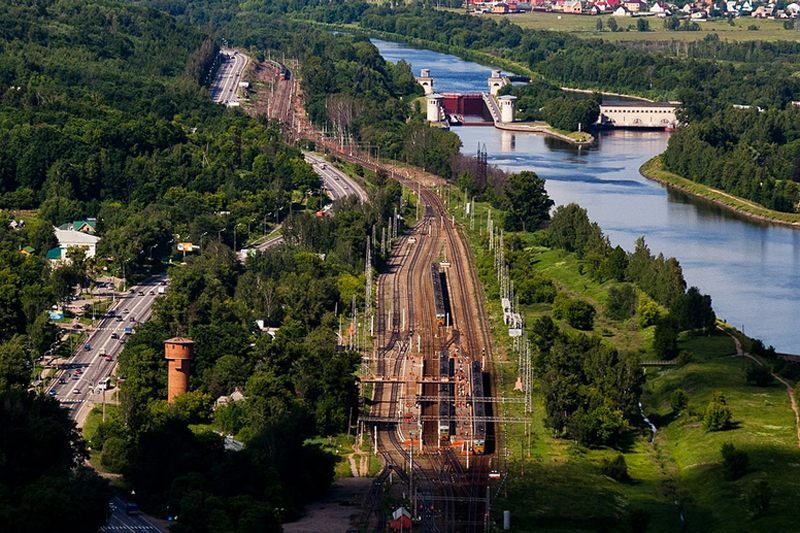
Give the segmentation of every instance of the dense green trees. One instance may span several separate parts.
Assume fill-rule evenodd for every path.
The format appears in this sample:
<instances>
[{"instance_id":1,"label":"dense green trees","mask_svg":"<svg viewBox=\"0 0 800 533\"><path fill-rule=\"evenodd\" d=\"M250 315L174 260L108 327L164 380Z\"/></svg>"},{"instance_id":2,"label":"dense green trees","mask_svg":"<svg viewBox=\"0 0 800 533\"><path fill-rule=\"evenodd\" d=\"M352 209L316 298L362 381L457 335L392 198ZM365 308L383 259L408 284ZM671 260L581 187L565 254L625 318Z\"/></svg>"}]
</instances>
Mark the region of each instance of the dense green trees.
<instances>
[{"instance_id":1,"label":"dense green trees","mask_svg":"<svg viewBox=\"0 0 800 533\"><path fill-rule=\"evenodd\" d=\"M582 260L590 276L599 281L613 280L630 282L645 294L640 299L630 284L610 288L605 313L612 318L622 319L633 316L635 310L640 327L656 326L654 337L654 348L659 356L670 359L677 355L677 336L679 331L686 330L707 334L714 330L716 319L709 296L701 294L695 286L687 290L681 267L676 259L652 255L643 238L636 240L634 251L627 255L621 247L612 248L597 224L590 221L585 210L573 203L556 209L548 228L548 239L551 245L574 253ZM669 315L665 316L661 309L669 310Z\"/></svg>"},{"instance_id":2,"label":"dense green trees","mask_svg":"<svg viewBox=\"0 0 800 533\"><path fill-rule=\"evenodd\" d=\"M85 447L66 411L55 401L25 390L26 386L13 386L0 383L0 420L3 430L0 434L0 521L8 531L32 532L47 530L78 532L96 531L105 521L107 505L110 494L107 483L83 464L86 457Z\"/></svg>"},{"instance_id":3,"label":"dense green trees","mask_svg":"<svg viewBox=\"0 0 800 533\"><path fill-rule=\"evenodd\" d=\"M509 176L503 186L503 206L507 212L504 221L505 229L512 231L533 231L549 218L549 210L554 204L547 194L544 185L544 180L540 178L532 171L524 171Z\"/></svg>"},{"instance_id":4,"label":"dense green trees","mask_svg":"<svg viewBox=\"0 0 800 533\"><path fill-rule=\"evenodd\" d=\"M706 117L696 116L686 127L680 128L672 138L662 158L667 169L687 178L750 200L779 211L795 212L800 202L800 133L800 110L791 106L784 110L771 109L761 112L757 109L725 109ZM690 112L694 115L702 115L700 111Z\"/></svg>"},{"instance_id":5,"label":"dense green trees","mask_svg":"<svg viewBox=\"0 0 800 533\"><path fill-rule=\"evenodd\" d=\"M545 398L546 424L558 434L567 435L589 445L614 444L637 415L638 402L644 378L636 356L632 354L622 355L596 338L583 334L571 335L556 331L543 336L555 335L552 344L538 345L535 370L541 378ZM540 332L550 330L544 322L534 327Z\"/></svg>"},{"instance_id":6,"label":"dense green trees","mask_svg":"<svg viewBox=\"0 0 800 533\"><path fill-rule=\"evenodd\" d=\"M574 131L591 129L597 121L600 111L598 102L592 99L582 98L577 98L560 97L549 100L542 109L542 115L545 121L555 128L568 131Z\"/></svg>"}]
</instances>

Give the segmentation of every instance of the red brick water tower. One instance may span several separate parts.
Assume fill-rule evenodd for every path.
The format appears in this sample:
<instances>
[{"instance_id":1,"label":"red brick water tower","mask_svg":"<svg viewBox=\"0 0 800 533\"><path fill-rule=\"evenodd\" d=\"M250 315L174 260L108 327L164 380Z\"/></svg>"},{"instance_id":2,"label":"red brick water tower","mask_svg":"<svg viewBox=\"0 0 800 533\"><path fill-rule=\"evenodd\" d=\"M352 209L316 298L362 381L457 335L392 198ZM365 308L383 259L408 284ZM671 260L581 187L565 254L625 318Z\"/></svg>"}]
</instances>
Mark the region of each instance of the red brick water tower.
<instances>
[{"instance_id":1,"label":"red brick water tower","mask_svg":"<svg viewBox=\"0 0 800 533\"><path fill-rule=\"evenodd\" d=\"M165 357L168 361L168 403L173 403L176 397L188 391L188 386L190 367L190 362L192 358L193 341L187 338L175 337L165 341Z\"/></svg>"}]
</instances>

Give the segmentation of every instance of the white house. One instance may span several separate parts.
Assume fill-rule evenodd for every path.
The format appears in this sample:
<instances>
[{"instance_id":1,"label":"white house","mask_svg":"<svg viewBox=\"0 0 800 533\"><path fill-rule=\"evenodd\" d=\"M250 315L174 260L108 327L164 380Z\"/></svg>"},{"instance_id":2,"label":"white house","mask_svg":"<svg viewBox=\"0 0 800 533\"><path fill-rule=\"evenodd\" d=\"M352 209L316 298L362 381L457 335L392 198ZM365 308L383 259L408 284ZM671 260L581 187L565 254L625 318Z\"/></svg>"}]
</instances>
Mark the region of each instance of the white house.
<instances>
[{"instance_id":1,"label":"white house","mask_svg":"<svg viewBox=\"0 0 800 533\"><path fill-rule=\"evenodd\" d=\"M619 17L631 16L631 12L626 8L624 6L620 5L612 14L612 16Z\"/></svg>"},{"instance_id":2,"label":"white house","mask_svg":"<svg viewBox=\"0 0 800 533\"><path fill-rule=\"evenodd\" d=\"M85 251L86 258L91 258L95 256L96 252L96 245L100 238L94 235L74 230L67 230L54 227L55 236L59 243L58 248L51 250L48 254L48 258L54 260L63 260L67 259L67 253L70 248L79 248ZM58 253L49 253L54 252L58 249Z\"/></svg>"},{"instance_id":3,"label":"white house","mask_svg":"<svg viewBox=\"0 0 800 533\"><path fill-rule=\"evenodd\" d=\"M666 4L660 1L655 1L657 2L653 3L649 10L651 13L655 13L656 15L663 14L668 14L669 10Z\"/></svg>"}]
</instances>

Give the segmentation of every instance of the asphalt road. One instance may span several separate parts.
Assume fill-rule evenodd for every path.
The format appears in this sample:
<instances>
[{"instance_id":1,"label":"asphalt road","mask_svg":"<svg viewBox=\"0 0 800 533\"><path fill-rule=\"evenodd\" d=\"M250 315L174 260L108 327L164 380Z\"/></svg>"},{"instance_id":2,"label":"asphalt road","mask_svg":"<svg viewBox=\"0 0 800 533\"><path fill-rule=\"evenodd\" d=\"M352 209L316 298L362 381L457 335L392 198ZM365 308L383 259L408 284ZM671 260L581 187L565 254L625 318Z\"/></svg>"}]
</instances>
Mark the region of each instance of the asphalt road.
<instances>
[{"instance_id":1,"label":"asphalt road","mask_svg":"<svg viewBox=\"0 0 800 533\"><path fill-rule=\"evenodd\" d=\"M127 503L118 497L113 497L109 504L109 517L106 525L100 528L101 532L123 531L132 532L150 532L157 533L163 530L152 524L141 514L134 514L128 515L125 510Z\"/></svg>"},{"instance_id":2,"label":"asphalt road","mask_svg":"<svg viewBox=\"0 0 800 533\"><path fill-rule=\"evenodd\" d=\"M305 159L313 168L323 181L323 187L328 195L334 201L341 198L352 195L357 196L360 202L364 203L368 202L368 197L366 192L352 179L320 156L311 152L303 152Z\"/></svg>"},{"instance_id":3,"label":"asphalt road","mask_svg":"<svg viewBox=\"0 0 800 533\"><path fill-rule=\"evenodd\" d=\"M358 197L360 202L365 203L368 201L367 193L356 183L352 179L325 160L320 156L311 152L303 152L306 162L310 164L323 181L323 188L328 196L334 201L347 196L354 195ZM261 252L278 245L284 242L282 235L278 235L256 246L255 249Z\"/></svg>"},{"instance_id":4,"label":"asphalt road","mask_svg":"<svg viewBox=\"0 0 800 533\"><path fill-rule=\"evenodd\" d=\"M236 51L228 49L224 49L220 51L222 58L222 62L216 73L215 78L210 87L211 98L213 102L230 106L239 104L238 85L241 80L242 73L249 61L249 57Z\"/></svg>"},{"instance_id":5,"label":"asphalt road","mask_svg":"<svg viewBox=\"0 0 800 533\"><path fill-rule=\"evenodd\" d=\"M67 363L63 364L46 390L47 394L57 399L69 412L71 418L81 427L94 402L102 401L103 392L96 389L100 380L109 376L116 365L125 341L124 328L129 326L135 329L136 325L149 319L153 302L158 295L158 288L166 279L165 275L147 279L145 283L132 287L127 294L118 297L105 316L98 321L84 345L77 347L73 355Z\"/></svg>"}]
</instances>

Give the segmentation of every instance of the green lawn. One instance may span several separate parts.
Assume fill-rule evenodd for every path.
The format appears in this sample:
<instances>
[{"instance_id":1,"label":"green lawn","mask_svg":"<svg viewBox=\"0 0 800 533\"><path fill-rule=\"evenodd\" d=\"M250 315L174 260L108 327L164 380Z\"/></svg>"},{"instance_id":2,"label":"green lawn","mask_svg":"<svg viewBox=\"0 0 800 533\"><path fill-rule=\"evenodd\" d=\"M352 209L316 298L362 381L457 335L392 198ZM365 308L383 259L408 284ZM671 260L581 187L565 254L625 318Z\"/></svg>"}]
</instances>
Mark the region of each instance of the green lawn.
<instances>
[{"instance_id":1,"label":"green lawn","mask_svg":"<svg viewBox=\"0 0 800 533\"><path fill-rule=\"evenodd\" d=\"M543 398L537 384L533 394L533 413L530 417L530 439L525 424L508 424L500 430L509 452L508 475L504 483L492 486L494 519L499 524L503 509L511 510L514 531L625 531L625 520L632 510L643 510L650 516L649 532L681 531L680 507L684 510L689 531L795 531L792 506L800 464L800 456L794 431L794 419L785 390L777 384L763 389L746 385L744 377L745 360L733 357L734 345L730 337L720 334L709 337L681 338L680 349L690 353L690 362L682 367L647 369L647 380L642 401L644 410L659 428L654 444L648 427L632 428L622 448L632 482L620 483L601 474L601 462L619 452L608 448L589 449L556 437L544 424ZM609 321L601 314L608 284L597 284L578 271L579 263L573 254L531 246L536 253L536 269L554 281L559 290L591 302L599 310L594 330L623 351L639 352L643 358L650 358L651 331L639 332L633 323ZM482 279L487 296L486 308L493 331L496 376L499 388L509 397L520 397L522 393L512 390L517 376L516 356L507 356L510 342L502 322L499 302L492 295L494 281L483 272ZM708 434L702 426L702 414L714 390L723 390L734 413L734 429ZM722 473L720 446L727 441L749 453L751 469L741 480L727 481ZM774 494L769 512L761 518L751 518L742 494L755 480L768 479ZM485 226L487 205L477 205L475 230L466 230L480 270L487 253L479 226ZM686 413L676 418L671 413L669 398L675 388L683 388L691 399ZM549 304L539 304L523 309L528 320L549 311ZM507 416L523 416L521 404L506 404L498 412ZM454 204L450 211L468 228L462 209Z\"/></svg>"},{"instance_id":2,"label":"green lawn","mask_svg":"<svg viewBox=\"0 0 800 533\"><path fill-rule=\"evenodd\" d=\"M699 22L701 31L666 31L663 26L663 18L647 17L651 30L647 32L636 32L637 19L629 17L593 16L582 16L536 12L508 16L488 15L496 20L506 17L511 22L527 29L559 31L569 32L583 38L600 38L613 42L630 41L694 41L703 39L707 34L716 33L722 40L740 41L763 40L768 41L785 40L800 41L800 32L783 29L783 21L744 17L734 20L734 26L729 25L727 21L717 21ZM620 29L632 28L628 31L611 32L607 28L607 23L612 18L616 20ZM605 31L597 31L596 26L598 18L603 20ZM746 29L754 24L759 29L755 31Z\"/></svg>"}]
</instances>

